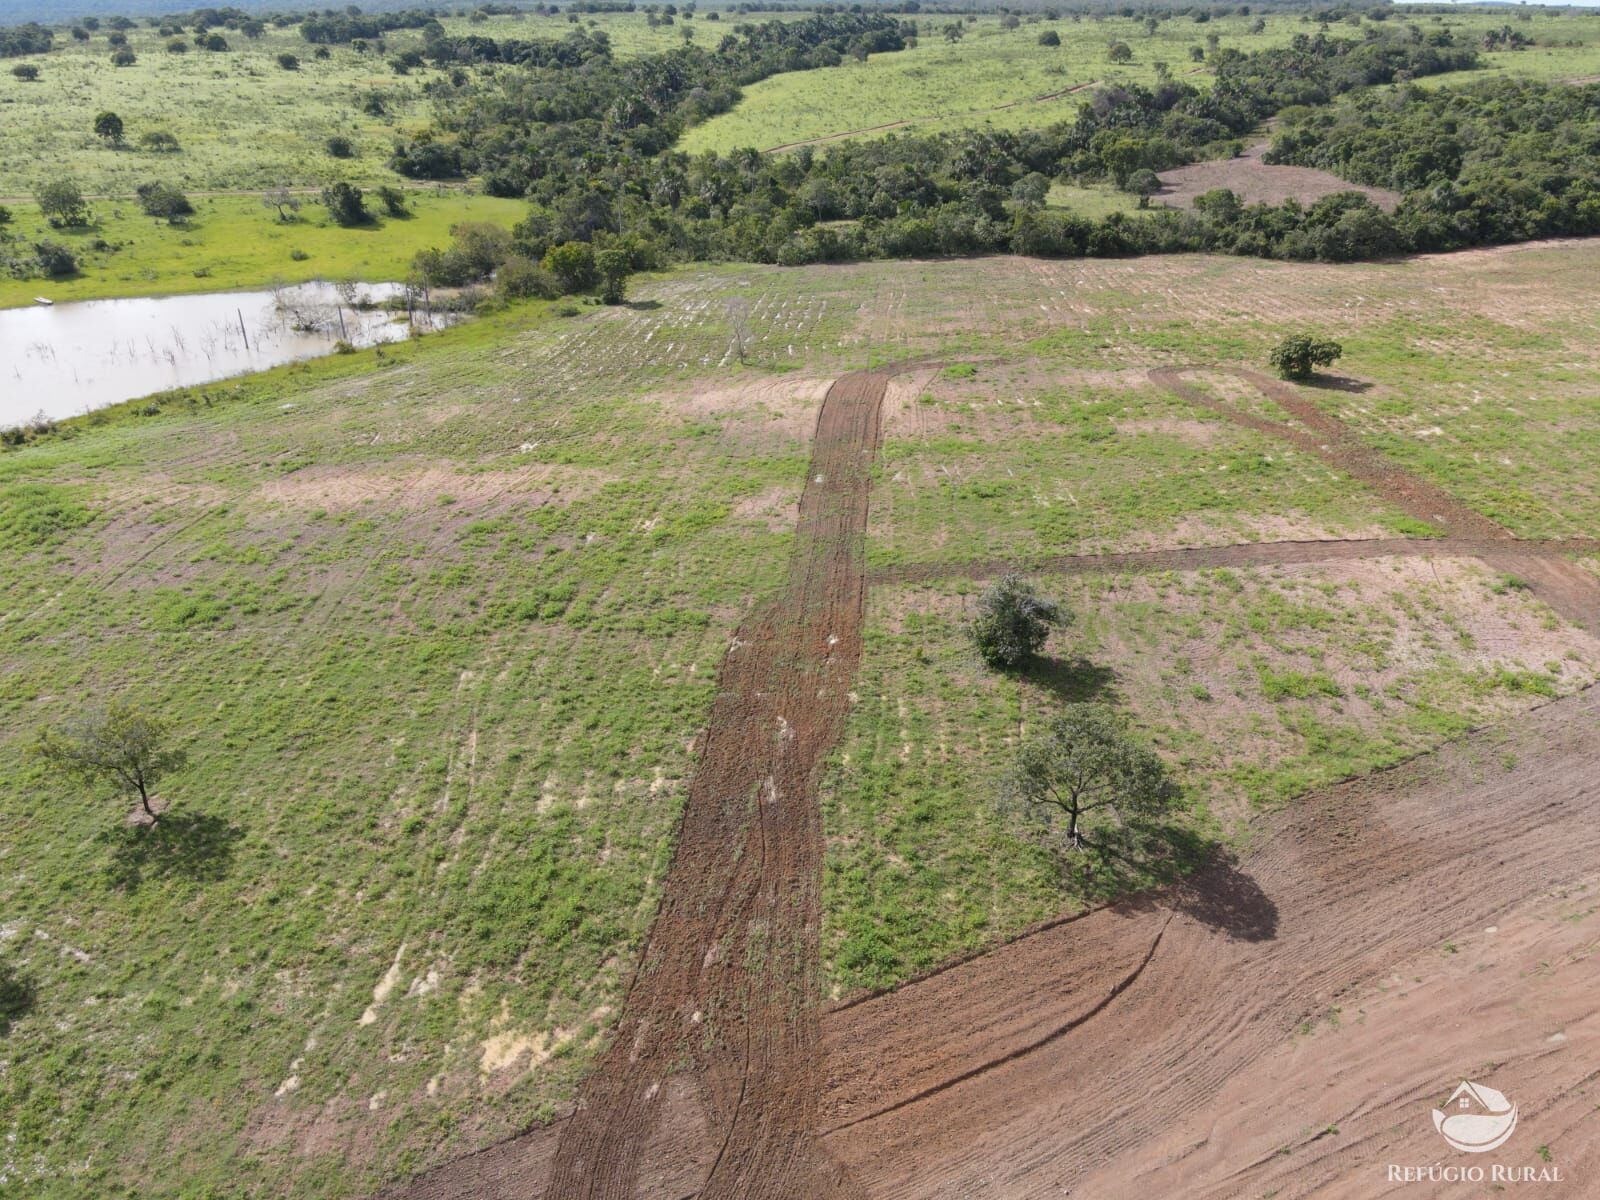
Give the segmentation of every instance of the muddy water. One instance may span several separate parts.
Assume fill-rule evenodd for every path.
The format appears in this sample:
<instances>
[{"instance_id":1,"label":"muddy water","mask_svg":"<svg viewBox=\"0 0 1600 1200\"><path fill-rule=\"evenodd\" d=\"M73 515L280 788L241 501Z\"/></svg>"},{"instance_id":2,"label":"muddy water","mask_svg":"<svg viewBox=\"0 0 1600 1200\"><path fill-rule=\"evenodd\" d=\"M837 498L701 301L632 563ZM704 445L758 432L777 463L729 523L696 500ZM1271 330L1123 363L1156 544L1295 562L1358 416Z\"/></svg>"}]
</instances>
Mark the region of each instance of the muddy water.
<instances>
[{"instance_id":1,"label":"muddy water","mask_svg":"<svg viewBox=\"0 0 1600 1200\"><path fill-rule=\"evenodd\" d=\"M323 283L273 290L84 302L0 310L0 428L25 422L40 412L55 419L181 386L191 386L330 353L341 337L357 347L405 339L411 333L404 316L381 310L362 311L356 306L402 294L399 284L358 285L354 289Z\"/></svg>"}]
</instances>

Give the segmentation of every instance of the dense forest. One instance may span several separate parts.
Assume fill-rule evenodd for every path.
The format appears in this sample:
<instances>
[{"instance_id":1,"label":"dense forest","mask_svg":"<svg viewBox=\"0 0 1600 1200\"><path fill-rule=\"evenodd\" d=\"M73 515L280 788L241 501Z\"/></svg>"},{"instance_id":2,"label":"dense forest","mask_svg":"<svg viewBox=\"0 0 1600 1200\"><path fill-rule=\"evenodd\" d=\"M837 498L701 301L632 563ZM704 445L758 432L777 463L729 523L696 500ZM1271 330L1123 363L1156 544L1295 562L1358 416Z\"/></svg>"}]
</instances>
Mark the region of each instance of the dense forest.
<instances>
[{"instance_id":1,"label":"dense forest","mask_svg":"<svg viewBox=\"0 0 1600 1200\"><path fill-rule=\"evenodd\" d=\"M736 26L713 51L692 47L619 64L597 54L579 71L544 65L439 87L437 129L397 149L394 164L406 174L437 177L475 172L498 195L527 196L533 208L517 230L518 249L536 261L554 246L626 239L640 262L721 258L787 263L899 256L1001 252L1072 256L1204 249L1279 257L1345 260L1389 253L1419 243L1412 213L1391 218L1358 193L1340 194L1313 205L1243 206L1227 193L1207 196L1194 212L1154 211L1093 221L1044 206L1051 180L1102 182L1147 193L1157 170L1239 152L1246 134L1275 113L1321 110L1348 92L1476 66L1477 50L1454 44L1448 31L1372 25L1364 38L1334 38L1325 31L1297 35L1288 46L1246 54L1224 49L1213 56L1214 84L1205 91L1169 75L1155 87L1104 86L1081 105L1075 119L1043 130L890 137L768 156L756 150L692 157L669 149L685 127L731 106L743 85L781 70L801 70L899 47L915 28L884 15L835 12L796 22ZM430 39L430 54L443 63L459 53L459 40Z\"/></svg>"},{"instance_id":2,"label":"dense forest","mask_svg":"<svg viewBox=\"0 0 1600 1200\"><path fill-rule=\"evenodd\" d=\"M1401 245L1416 250L1445 250L1480 244L1600 232L1600 85L1579 86L1499 79L1445 91L1408 87L1385 93L1365 93L1333 108L1295 112L1269 152L1268 160L1323 168L1353 181L1394 189L1406 194L1395 221Z\"/></svg>"}]
</instances>

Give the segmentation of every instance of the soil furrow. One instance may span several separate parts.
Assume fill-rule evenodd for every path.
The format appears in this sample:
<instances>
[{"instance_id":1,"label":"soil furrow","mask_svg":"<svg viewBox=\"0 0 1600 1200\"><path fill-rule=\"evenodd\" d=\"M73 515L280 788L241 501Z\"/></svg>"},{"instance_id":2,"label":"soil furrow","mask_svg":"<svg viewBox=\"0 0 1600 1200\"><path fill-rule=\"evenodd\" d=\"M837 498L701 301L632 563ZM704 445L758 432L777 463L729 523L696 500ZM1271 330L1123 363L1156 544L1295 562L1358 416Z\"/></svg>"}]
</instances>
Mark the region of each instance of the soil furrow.
<instances>
[{"instance_id":1,"label":"soil furrow","mask_svg":"<svg viewBox=\"0 0 1600 1200\"><path fill-rule=\"evenodd\" d=\"M1530 574L1532 561L1563 560L1578 554L1600 554L1600 539L1578 538L1515 540L1508 545L1504 539L1445 537L1286 541L1059 556L1036 559L907 563L876 569L868 577L871 584L915 582L943 578L986 579L1017 569L1062 574L1180 571L1258 565L1286 565L1355 560L1394 556L1450 556L1491 558L1516 565L1506 568L1520 575Z\"/></svg>"},{"instance_id":2,"label":"soil furrow","mask_svg":"<svg viewBox=\"0 0 1600 1200\"><path fill-rule=\"evenodd\" d=\"M822 842L816 788L823 757L840 734L860 653L865 584L864 539L872 464L879 438L879 406L890 372L864 372L839 379L822 404L786 587L781 596L742 624L719 673L719 686L657 917L611 1047L588 1082L556 1152L548 1195L618 1200L632 1195L648 1163L648 1142L669 1095L668 1077L686 1073L698 1082L696 1102L703 1105L715 1152L698 1194L703 1197L822 1197L851 1194L812 1134L820 1085L818 947Z\"/></svg>"}]
</instances>

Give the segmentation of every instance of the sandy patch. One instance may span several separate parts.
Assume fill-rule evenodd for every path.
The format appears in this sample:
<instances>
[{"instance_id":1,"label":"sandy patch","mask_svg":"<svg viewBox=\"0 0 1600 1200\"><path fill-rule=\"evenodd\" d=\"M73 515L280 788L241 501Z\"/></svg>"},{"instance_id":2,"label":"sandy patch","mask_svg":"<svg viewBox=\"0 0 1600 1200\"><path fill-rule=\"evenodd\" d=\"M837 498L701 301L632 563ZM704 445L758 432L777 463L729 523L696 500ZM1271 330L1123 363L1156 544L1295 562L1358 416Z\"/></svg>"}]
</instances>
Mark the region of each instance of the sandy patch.
<instances>
[{"instance_id":1,"label":"sandy patch","mask_svg":"<svg viewBox=\"0 0 1600 1200\"><path fill-rule=\"evenodd\" d=\"M1193 164L1164 172L1160 175L1162 187L1152 199L1173 207L1190 208L1199 195L1216 188L1228 188L1245 203L1280 204L1289 199L1295 199L1308 206L1327 195L1350 191L1361 192L1380 208L1393 212L1401 199L1397 192L1352 183L1324 171L1304 167L1267 164L1261 160L1269 145L1261 142L1237 158Z\"/></svg>"},{"instance_id":2,"label":"sandy patch","mask_svg":"<svg viewBox=\"0 0 1600 1200\"><path fill-rule=\"evenodd\" d=\"M374 987L372 994L372 1004L366 1008L357 1022L363 1026L376 1022L378 1015L377 1009L381 1007L399 984L402 978L401 962L406 949L406 944L402 942L391 965L384 975Z\"/></svg>"},{"instance_id":3,"label":"sandy patch","mask_svg":"<svg viewBox=\"0 0 1600 1200\"><path fill-rule=\"evenodd\" d=\"M690 391L659 394L652 397L668 411L688 419L702 418L720 421L731 432L742 432L751 436L808 442L814 433L818 411L833 379L810 376L783 375L758 378L731 384L698 383Z\"/></svg>"},{"instance_id":4,"label":"sandy patch","mask_svg":"<svg viewBox=\"0 0 1600 1200\"><path fill-rule=\"evenodd\" d=\"M380 505L388 509L421 510L454 503L478 509L494 503L541 504L571 500L592 492L604 479L602 473L565 466L534 464L520 470L464 472L438 464L397 464L380 468L340 466L314 466L265 482L256 492L263 499L297 508L341 510Z\"/></svg>"},{"instance_id":5,"label":"sandy patch","mask_svg":"<svg viewBox=\"0 0 1600 1200\"><path fill-rule=\"evenodd\" d=\"M779 533L793 531L798 521L798 494L793 487L776 486L740 501L734 506L733 515L736 520L763 521L770 531Z\"/></svg>"},{"instance_id":6,"label":"sandy patch","mask_svg":"<svg viewBox=\"0 0 1600 1200\"><path fill-rule=\"evenodd\" d=\"M1117 421L1113 423L1118 433L1127 436L1155 435L1173 438L1193 445L1210 446L1229 431L1219 422L1206 422L1173 418L1154 418Z\"/></svg>"}]
</instances>

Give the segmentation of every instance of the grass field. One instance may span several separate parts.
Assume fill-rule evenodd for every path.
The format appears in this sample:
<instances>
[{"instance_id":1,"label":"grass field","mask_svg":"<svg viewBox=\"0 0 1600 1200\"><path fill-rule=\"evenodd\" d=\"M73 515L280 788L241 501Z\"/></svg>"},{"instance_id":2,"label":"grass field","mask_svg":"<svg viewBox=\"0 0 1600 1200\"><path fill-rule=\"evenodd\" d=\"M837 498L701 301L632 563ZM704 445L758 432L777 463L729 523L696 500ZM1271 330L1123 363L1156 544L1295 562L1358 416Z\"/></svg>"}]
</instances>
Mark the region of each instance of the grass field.
<instances>
[{"instance_id":1,"label":"grass field","mask_svg":"<svg viewBox=\"0 0 1600 1200\"><path fill-rule=\"evenodd\" d=\"M284 223L255 196L192 197L198 213L178 227L144 216L133 201L93 201L94 224L82 230L51 230L31 204L17 207L11 231L27 241L48 238L70 247L79 258L79 274L58 280L0 278L0 308L30 303L37 295L60 301L218 291L302 282L319 278L379 282L403 279L418 249L448 244L452 226L465 221L491 221L509 228L524 215L524 203L447 189L409 191L411 215L401 219L386 218L364 227L344 228L332 222L313 195L302 196L303 206L293 223Z\"/></svg>"},{"instance_id":2,"label":"grass field","mask_svg":"<svg viewBox=\"0 0 1600 1200\"><path fill-rule=\"evenodd\" d=\"M387 164L394 140L427 127L433 110L423 87L442 73L430 67L399 77L386 58L423 44L419 31L401 29L386 36L387 56L332 45L322 61L294 27L269 30L255 41L233 34L227 52L170 53L157 31L143 26L126 34L138 60L131 67L115 68L104 30L81 44L59 31L55 51L8 61L0 77L0 203L27 198L42 181L67 174L92 195L130 195L138 185L158 178L195 191L319 185L343 178L359 184L396 181ZM681 28L693 27L704 44L720 37L719 24L699 19L651 30L644 13L609 13L585 18L584 26L605 31L619 59L682 45ZM523 14L474 22L462 16L442 22L451 34L530 39L563 37L574 27L565 20ZM93 135L94 116L107 109L123 117L129 149L111 149ZM154 130L172 133L182 147L178 153L154 153L137 148L139 137ZM337 133L353 140L356 157L341 160L326 153L326 142ZM10 67L27 62L40 68L40 80L30 83L11 77ZM287 72L276 61L280 53L294 53L300 69ZM381 96L384 112L374 117L363 104L374 94ZM774 19L778 14L741 14L740 21Z\"/></svg>"},{"instance_id":3,"label":"grass field","mask_svg":"<svg viewBox=\"0 0 1600 1200\"><path fill-rule=\"evenodd\" d=\"M1251 33L1256 17L1229 16L1198 23L1184 16L1166 20L1150 36L1141 19L1108 16L1050 22L1031 17L1016 29L1006 30L997 18L981 17L958 43L947 42L939 31L949 22L938 16L918 16L922 32L916 48L834 68L777 76L745 88L745 99L733 110L689 131L679 142L682 150L727 152L743 146L769 148L841 135L884 136L897 131L935 132L966 128L1021 129L1072 119L1084 97L1068 90L1099 82L1155 84L1158 63L1165 63L1174 75L1204 87L1210 72L1190 59L1193 48L1206 52L1208 35L1217 35L1221 47L1245 51L1281 44L1317 27L1298 14L1265 14L1263 31ZM1515 17L1512 24L1539 42L1527 50L1487 55L1493 72L1562 79L1600 71L1600 20L1582 10L1534 13L1526 23ZM1422 28L1447 28L1470 42L1506 23L1507 14L1478 10L1416 15ZM1108 61L1107 44L1121 40L1133 50L1133 60L1121 65ZM1061 47L1038 45L1041 30L1056 30ZM1360 36L1359 28L1336 23L1333 35ZM1450 81L1483 75L1482 71L1442 77Z\"/></svg>"},{"instance_id":4,"label":"grass field","mask_svg":"<svg viewBox=\"0 0 1600 1200\"><path fill-rule=\"evenodd\" d=\"M103 795L58 788L30 764L7 778L4 826L4 965L37 987L37 1008L8 1034L3 1176L37 1196L191 1194L345 1195L448 1145L496 1135L566 1096L613 1004L649 915L720 652L789 541L751 501L801 486L807 435L753 413L742 437L655 392L681 376L672 350L696 339L696 312L729 285L714 278L660 287L661 315L598 310L570 319L525 310L377 354L362 353L176 398L155 419L109 414L69 440L1 459L6 743L12 751L83 692L138 695L181 721L194 766L168 789L167 842L142 838Z\"/></svg>"},{"instance_id":5,"label":"grass field","mask_svg":"<svg viewBox=\"0 0 1600 1200\"><path fill-rule=\"evenodd\" d=\"M28 1194L350 1196L559 1111L595 1054L650 917L719 663L738 620L778 585L821 393L839 371L891 359L939 360L893 385L868 537L869 565L1415 531L1383 500L1303 455L1195 409L1145 379L1151 364L1258 362L1275 337L1310 321L1347 344L1340 369L1370 388L1320 392L1321 402L1387 453L1523 534L1591 532L1600 518L1588 324L1596 254L1586 243L1336 269L1197 257L1053 263L1013 260L684 271L638 282L632 308L523 307L413 343L306 364L75 422L72 436L0 455L0 648L11 684L0 698L0 745L17 766L0 785L0 965L29 999L7 1008L4 1178ZM991 799L1016 737L1061 697L1114 699L1178 767L1203 827L1230 836L1241 814L1574 688L1600 674L1600 644L1472 560L1405 560L1161 575L1040 578L1078 614L1040 672L1007 678L979 669L960 631L979 583L957 578L875 587L851 717L822 791L829 850L824 947L833 990L883 984L1084 902L1094 888L1062 890L1048 859L992 814ZM19 752L35 730L113 693L137 696L177 719L193 765L166 788L166 833L148 838L106 796L60 784ZM754 366L733 363L725 304L737 297L750 312Z\"/></svg>"}]
</instances>

